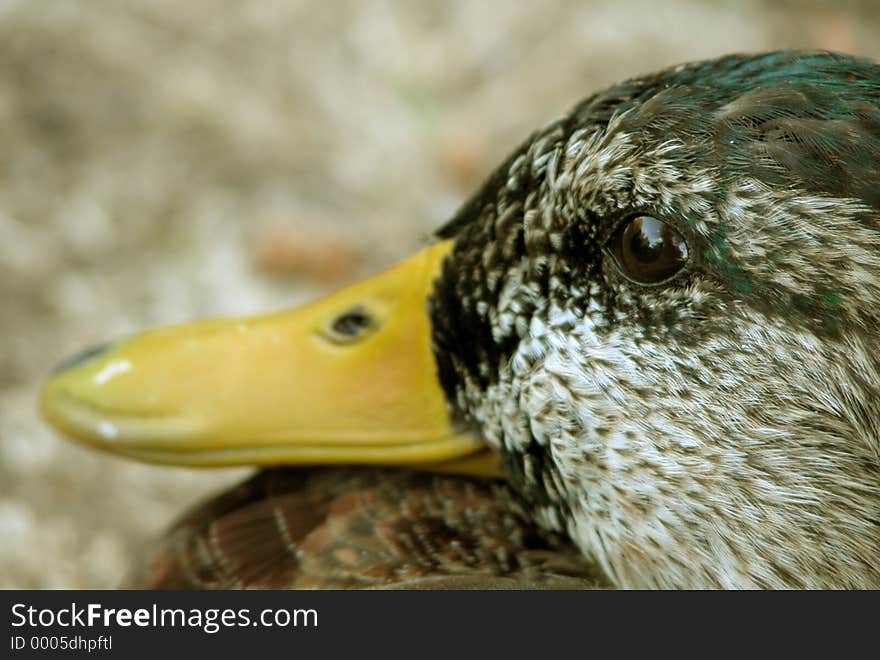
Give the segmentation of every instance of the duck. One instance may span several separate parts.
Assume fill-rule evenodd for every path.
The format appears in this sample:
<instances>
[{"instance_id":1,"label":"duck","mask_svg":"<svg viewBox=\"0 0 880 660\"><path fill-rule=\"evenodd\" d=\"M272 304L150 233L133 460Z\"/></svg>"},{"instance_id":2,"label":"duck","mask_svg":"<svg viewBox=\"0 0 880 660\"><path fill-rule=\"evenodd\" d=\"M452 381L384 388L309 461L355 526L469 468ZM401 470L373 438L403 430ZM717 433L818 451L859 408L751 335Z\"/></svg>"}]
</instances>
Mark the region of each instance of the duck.
<instances>
[{"instance_id":1,"label":"duck","mask_svg":"<svg viewBox=\"0 0 880 660\"><path fill-rule=\"evenodd\" d=\"M346 493L378 489L394 501L468 488L500 516L515 511L545 539L560 538L612 587L678 589L821 589L880 588L880 66L870 60L826 51L779 51L724 57L676 66L599 90L532 134L506 158L424 249L385 271L302 307L251 318L201 321L150 331L78 356L49 378L40 405L47 422L74 440L133 459L185 466L250 465L267 469L237 502L266 503L270 479L283 479L284 492L307 501L306 516ZM225 509L208 509L200 524L179 527L192 550ZM503 527L478 517L473 525L491 535ZM423 543L436 528L421 525ZM391 518L412 514L402 505Z\"/></svg>"}]
</instances>

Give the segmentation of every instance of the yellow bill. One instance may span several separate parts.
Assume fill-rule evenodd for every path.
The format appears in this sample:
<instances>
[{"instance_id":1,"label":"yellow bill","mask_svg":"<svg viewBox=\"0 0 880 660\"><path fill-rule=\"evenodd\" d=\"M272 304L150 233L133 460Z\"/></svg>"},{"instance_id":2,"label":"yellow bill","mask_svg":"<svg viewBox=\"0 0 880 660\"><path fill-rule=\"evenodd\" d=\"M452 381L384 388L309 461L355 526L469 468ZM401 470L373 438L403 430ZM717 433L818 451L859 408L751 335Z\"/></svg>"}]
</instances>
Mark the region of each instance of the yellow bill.
<instances>
[{"instance_id":1,"label":"yellow bill","mask_svg":"<svg viewBox=\"0 0 880 660\"><path fill-rule=\"evenodd\" d=\"M491 476L499 473L497 460L476 437L455 428L437 375L425 302L450 246L448 242L433 245L386 271L298 309L249 318L201 321L150 331L73 361L45 385L41 410L48 421L66 435L99 448L145 461L192 466L340 464L409 465Z\"/></svg>"}]
</instances>

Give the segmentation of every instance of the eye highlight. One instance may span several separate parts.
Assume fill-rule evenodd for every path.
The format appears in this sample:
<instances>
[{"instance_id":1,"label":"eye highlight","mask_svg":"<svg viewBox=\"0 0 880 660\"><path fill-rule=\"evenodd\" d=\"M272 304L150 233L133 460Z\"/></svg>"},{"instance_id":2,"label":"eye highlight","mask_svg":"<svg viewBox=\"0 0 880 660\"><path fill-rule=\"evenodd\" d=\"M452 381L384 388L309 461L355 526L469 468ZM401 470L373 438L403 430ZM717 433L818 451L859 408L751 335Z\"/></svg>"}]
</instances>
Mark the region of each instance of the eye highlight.
<instances>
[{"instance_id":1,"label":"eye highlight","mask_svg":"<svg viewBox=\"0 0 880 660\"><path fill-rule=\"evenodd\" d=\"M678 273L686 265L689 253L687 244L681 234L668 224L648 215L636 215L622 223L611 237L606 247L620 273L629 280L641 284L658 284L668 280Z\"/></svg>"}]
</instances>

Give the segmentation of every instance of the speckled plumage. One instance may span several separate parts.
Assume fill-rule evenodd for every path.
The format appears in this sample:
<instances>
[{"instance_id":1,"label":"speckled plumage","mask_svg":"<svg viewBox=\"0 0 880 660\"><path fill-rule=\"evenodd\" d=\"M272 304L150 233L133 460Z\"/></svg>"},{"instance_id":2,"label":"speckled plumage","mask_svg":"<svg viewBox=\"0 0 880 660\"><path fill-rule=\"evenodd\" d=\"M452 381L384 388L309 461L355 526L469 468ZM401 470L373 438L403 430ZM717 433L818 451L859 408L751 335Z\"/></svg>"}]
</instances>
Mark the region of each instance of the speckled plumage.
<instances>
[{"instance_id":1,"label":"speckled plumage","mask_svg":"<svg viewBox=\"0 0 880 660\"><path fill-rule=\"evenodd\" d=\"M783 52L689 64L629 81L588 98L563 117L537 132L509 158L439 235L457 241L430 302L440 377L457 416L502 451L511 481L544 529L566 532L619 587L880 587L880 92L880 67L868 61L831 53ZM674 226L686 239L691 257L685 270L667 284L635 285L620 275L602 249L619 222L635 212L648 213Z\"/></svg>"}]
</instances>

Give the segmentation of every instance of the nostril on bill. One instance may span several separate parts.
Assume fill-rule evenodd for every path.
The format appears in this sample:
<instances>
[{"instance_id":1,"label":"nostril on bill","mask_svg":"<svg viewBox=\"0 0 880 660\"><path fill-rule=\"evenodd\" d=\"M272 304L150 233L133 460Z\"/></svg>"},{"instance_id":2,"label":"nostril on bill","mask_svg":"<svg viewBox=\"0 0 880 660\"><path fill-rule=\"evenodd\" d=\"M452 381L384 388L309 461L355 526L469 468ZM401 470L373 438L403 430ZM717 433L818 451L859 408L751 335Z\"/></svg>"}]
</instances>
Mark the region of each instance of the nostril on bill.
<instances>
[{"instance_id":1,"label":"nostril on bill","mask_svg":"<svg viewBox=\"0 0 880 660\"><path fill-rule=\"evenodd\" d=\"M58 364L54 369L52 373L57 374L79 365L105 352L112 347L112 343L105 343L100 345L94 346L74 355Z\"/></svg>"}]
</instances>

